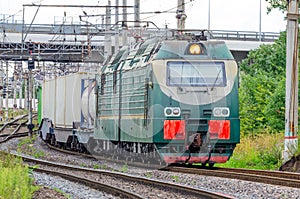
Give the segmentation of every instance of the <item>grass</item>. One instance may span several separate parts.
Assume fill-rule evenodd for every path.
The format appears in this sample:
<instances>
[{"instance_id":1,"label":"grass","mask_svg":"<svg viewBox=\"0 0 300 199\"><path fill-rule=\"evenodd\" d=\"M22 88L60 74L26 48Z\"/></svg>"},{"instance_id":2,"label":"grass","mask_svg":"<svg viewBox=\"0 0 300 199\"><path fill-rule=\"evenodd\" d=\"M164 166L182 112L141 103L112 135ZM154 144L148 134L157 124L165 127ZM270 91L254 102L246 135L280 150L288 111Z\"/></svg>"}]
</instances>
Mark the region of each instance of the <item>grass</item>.
<instances>
[{"instance_id":1,"label":"grass","mask_svg":"<svg viewBox=\"0 0 300 199\"><path fill-rule=\"evenodd\" d=\"M120 172L123 172L124 173L128 172L128 165L126 164L124 164L120 170Z\"/></svg>"},{"instance_id":2,"label":"grass","mask_svg":"<svg viewBox=\"0 0 300 199\"><path fill-rule=\"evenodd\" d=\"M66 193L63 191L57 188L54 188L52 189L66 197L67 198L71 198L71 195Z\"/></svg>"},{"instance_id":3,"label":"grass","mask_svg":"<svg viewBox=\"0 0 300 199\"><path fill-rule=\"evenodd\" d=\"M45 155L44 152L40 151L39 151L35 148L33 144L37 138L37 135L33 135L33 137L29 137L23 138L21 140L18 144L17 150L18 152L22 152L32 156L36 158L39 158L44 156Z\"/></svg>"},{"instance_id":4,"label":"grass","mask_svg":"<svg viewBox=\"0 0 300 199\"><path fill-rule=\"evenodd\" d=\"M241 138L241 143L237 145L234 151L233 155L227 163L218 165L217 166L225 167L238 168L258 169L269 170L277 170L281 166L282 162L282 154L284 143L284 134L264 134L262 135L250 136Z\"/></svg>"},{"instance_id":5,"label":"grass","mask_svg":"<svg viewBox=\"0 0 300 199\"><path fill-rule=\"evenodd\" d=\"M8 118L14 118L15 117L20 115L27 114L28 112L28 110L24 110L20 109L14 111L12 108L9 108L8 111ZM4 107L0 112L2 112L2 119L1 123L5 123L4 122L7 118L5 117L6 115L6 110Z\"/></svg>"},{"instance_id":6,"label":"grass","mask_svg":"<svg viewBox=\"0 0 300 199\"><path fill-rule=\"evenodd\" d=\"M179 176L176 176L174 175L170 177L173 179L173 182L179 182Z\"/></svg>"},{"instance_id":7,"label":"grass","mask_svg":"<svg viewBox=\"0 0 300 199\"><path fill-rule=\"evenodd\" d=\"M147 172L146 175L147 178L152 178L153 177L153 173L151 172Z\"/></svg>"},{"instance_id":8,"label":"grass","mask_svg":"<svg viewBox=\"0 0 300 199\"><path fill-rule=\"evenodd\" d=\"M0 153L0 199L4 199L8 198L13 199L28 199L32 198L32 196L33 192L39 189L39 187L33 185L33 180L29 175L29 168L25 165L23 164L22 160L11 155L7 155L3 153Z\"/></svg>"}]
</instances>

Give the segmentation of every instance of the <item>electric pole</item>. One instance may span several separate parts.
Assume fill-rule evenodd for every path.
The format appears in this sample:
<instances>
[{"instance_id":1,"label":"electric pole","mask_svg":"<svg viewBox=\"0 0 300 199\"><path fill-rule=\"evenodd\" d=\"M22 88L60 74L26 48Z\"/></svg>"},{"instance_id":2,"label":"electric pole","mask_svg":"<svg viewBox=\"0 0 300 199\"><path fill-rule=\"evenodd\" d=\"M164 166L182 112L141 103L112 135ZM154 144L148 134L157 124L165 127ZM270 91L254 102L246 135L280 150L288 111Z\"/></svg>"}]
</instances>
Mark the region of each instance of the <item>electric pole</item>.
<instances>
[{"instance_id":1,"label":"electric pole","mask_svg":"<svg viewBox=\"0 0 300 199\"><path fill-rule=\"evenodd\" d=\"M5 105L6 109L5 114L6 121L10 120L9 119L9 115L8 100L8 88L9 82L8 73L8 69L9 65L7 60L6 62L6 84L5 82L6 86L6 92L5 90L6 94L5 101Z\"/></svg>"},{"instance_id":2,"label":"electric pole","mask_svg":"<svg viewBox=\"0 0 300 199\"><path fill-rule=\"evenodd\" d=\"M287 23L287 27L286 62L286 90L285 113L285 132L284 139L285 137L283 156L283 161L285 162L289 160L295 153L298 148L298 139L297 135L298 125L298 16L298 0L288 0Z\"/></svg>"},{"instance_id":3,"label":"electric pole","mask_svg":"<svg viewBox=\"0 0 300 199\"><path fill-rule=\"evenodd\" d=\"M32 71L34 68L35 61L32 55L32 54L34 51L34 47L33 47L29 49L29 53L30 55L28 59L28 112L29 110L28 119L28 125L27 125L29 132L28 130L28 134L31 138L32 137L33 127L34 129L34 124L32 122L33 117L32 106L32 86L33 84Z\"/></svg>"},{"instance_id":4,"label":"electric pole","mask_svg":"<svg viewBox=\"0 0 300 199\"><path fill-rule=\"evenodd\" d=\"M105 33L105 37L104 50L104 54L105 58L107 58L112 55L112 49L110 28L111 24L111 10L110 5L111 7L111 1L109 0L108 2L108 6L106 8L106 18Z\"/></svg>"},{"instance_id":5,"label":"electric pole","mask_svg":"<svg viewBox=\"0 0 300 199\"><path fill-rule=\"evenodd\" d=\"M134 3L134 22L135 20L134 25L135 28L140 27L140 0L135 0Z\"/></svg>"},{"instance_id":6,"label":"electric pole","mask_svg":"<svg viewBox=\"0 0 300 199\"><path fill-rule=\"evenodd\" d=\"M183 0L178 0L178 6L176 14L177 22L177 29L181 29L181 30L185 29L185 22L187 15L186 17L185 10L185 1Z\"/></svg>"},{"instance_id":7,"label":"electric pole","mask_svg":"<svg viewBox=\"0 0 300 199\"><path fill-rule=\"evenodd\" d=\"M116 28L115 39L115 44L114 53L117 53L119 49L119 30L120 29ZM115 11L115 22L117 23L119 20L119 0L116 0L115 2L116 6Z\"/></svg>"},{"instance_id":8,"label":"electric pole","mask_svg":"<svg viewBox=\"0 0 300 199\"><path fill-rule=\"evenodd\" d=\"M123 16L122 33L122 46L126 46L128 42L127 29L127 7L126 9L127 4L126 0L123 0L123 8L122 12Z\"/></svg>"}]
</instances>

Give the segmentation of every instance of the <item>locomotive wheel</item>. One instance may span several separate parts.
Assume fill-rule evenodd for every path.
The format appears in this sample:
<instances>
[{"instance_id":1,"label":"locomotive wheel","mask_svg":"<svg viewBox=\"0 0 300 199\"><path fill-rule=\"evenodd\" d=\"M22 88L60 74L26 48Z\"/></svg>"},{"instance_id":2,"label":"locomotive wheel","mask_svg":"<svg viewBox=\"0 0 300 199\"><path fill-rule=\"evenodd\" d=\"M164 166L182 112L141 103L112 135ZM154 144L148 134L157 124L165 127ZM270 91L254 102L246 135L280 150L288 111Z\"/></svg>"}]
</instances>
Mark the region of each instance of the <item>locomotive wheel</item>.
<instances>
[{"instance_id":1,"label":"locomotive wheel","mask_svg":"<svg viewBox=\"0 0 300 199\"><path fill-rule=\"evenodd\" d=\"M207 163L201 163L201 167L205 167Z\"/></svg>"},{"instance_id":2,"label":"locomotive wheel","mask_svg":"<svg viewBox=\"0 0 300 199\"><path fill-rule=\"evenodd\" d=\"M51 138L50 143L53 147L54 145L55 147L56 141L55 135L52 135Z\"/></svg>"},{"instance_id":3,"label":"locomotive wheel","mask_svg":"<svg viewBox=\"0 0 300 199\"><path fill-rule=\"evenodd\" d=\"M92 138L90 138L87 143L87 147L86 148L89 153L93 155L94 153L95 155L95 151L94 150L96 146L95 140Z\"/></svg>"}]
</instances>

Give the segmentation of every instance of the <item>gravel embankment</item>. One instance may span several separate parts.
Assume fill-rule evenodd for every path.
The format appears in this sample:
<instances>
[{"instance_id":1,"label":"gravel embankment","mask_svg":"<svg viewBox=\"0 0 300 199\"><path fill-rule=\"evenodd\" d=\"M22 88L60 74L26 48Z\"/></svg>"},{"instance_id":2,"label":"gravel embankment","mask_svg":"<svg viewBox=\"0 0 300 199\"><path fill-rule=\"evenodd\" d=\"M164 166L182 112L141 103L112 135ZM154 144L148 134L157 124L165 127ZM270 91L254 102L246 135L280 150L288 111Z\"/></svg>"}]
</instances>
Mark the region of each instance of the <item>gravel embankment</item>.
<instances>
[{"instance_id":1,"label":"gravel embankment","mask_svg":"<svg viewBox=\"0 0 300 199\"><path fill-rule=\"evenodd\" d=\"M264 198L300 198L300 189L265 184L245 181L240 180L203 176L197 175L176 173L163 171L136 168L128 166L124 170L124 165L119 165L103 161L99 161L86 158L61 153L48 149L42 141L39 138L33 146L39 151L44 151L45 154L43 158L50 161L59 162L94 168L96 166L102 168L108 167L118 171L122 171L134 175L136 175L178 183L197 188L220 192L226 194L232 195L238 198L251 198L255 199ZM4 144L5 145L0 145L0 149L8 149L12 151L16 149L17 143L16 139ZM72 188L63 190L65 193L69 193L71 195L77 196L78 192L76 194ZM93 193L83 188L81 192L84 192L85 195L89 195L92 197L83 197L86 198L93 198ZM60 186L64 187L68 187L69 182L60 182ZM43 177L44 179L45 186L49 186L47 177ZM41 178L36 178L36 181L43 184ZM62 190L62 188L57 187L57 188ZM100 191L98 194L102 194Z\"/></svg>"},{"instance_id":2,"label":"gravel embankment","mask_svg":"<svg viewBox=\"0 0 300 199\"><path fill-rule=\"evenodd\" d=\"M60 177L34 172L34 176L36 184L39 185L49 187L53 189L57 189L65 193L68 198L85 199L89 198L90 199L94 198L101 199L109 199L116 198L116 197L90 188L77 183L71 182L64 179Z\"/></svg>"}]
</instances>

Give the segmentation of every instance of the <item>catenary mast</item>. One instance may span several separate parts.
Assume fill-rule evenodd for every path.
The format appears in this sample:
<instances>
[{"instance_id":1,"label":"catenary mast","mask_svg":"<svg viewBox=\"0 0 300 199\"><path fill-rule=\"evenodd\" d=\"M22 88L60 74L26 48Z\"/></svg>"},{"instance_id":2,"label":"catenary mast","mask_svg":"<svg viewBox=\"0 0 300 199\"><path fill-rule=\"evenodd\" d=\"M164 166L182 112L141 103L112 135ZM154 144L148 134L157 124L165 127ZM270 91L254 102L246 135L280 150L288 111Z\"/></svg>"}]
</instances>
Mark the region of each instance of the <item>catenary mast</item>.
<instances>
[{"instance_id":1,"label":"catenary mast","mask_svg":"<svg viewBox=\"0 0 300 199\"><path fill-rule=\"evenodd\" d=\"M185 20L187 16L186 17L185 10L185 1L183 0L178 0L178 6L176 14L177 22L177 29L185 29Z\"/></svg>"},{"instance_id":2,"label":"catenary mast","mask_svg":"<svg viewBox=\"0 0 300 199\"><path fill-rule=\"evenodd\" d=\"M290 159L298 148L298 139L297 135L298 125L298 16L298 0L289 0L287 10L288 8L287 15L287 27L286 62L286 85L285 124L285 137L283 157L284 162Z\"/></svg>"}]
</instances>

